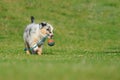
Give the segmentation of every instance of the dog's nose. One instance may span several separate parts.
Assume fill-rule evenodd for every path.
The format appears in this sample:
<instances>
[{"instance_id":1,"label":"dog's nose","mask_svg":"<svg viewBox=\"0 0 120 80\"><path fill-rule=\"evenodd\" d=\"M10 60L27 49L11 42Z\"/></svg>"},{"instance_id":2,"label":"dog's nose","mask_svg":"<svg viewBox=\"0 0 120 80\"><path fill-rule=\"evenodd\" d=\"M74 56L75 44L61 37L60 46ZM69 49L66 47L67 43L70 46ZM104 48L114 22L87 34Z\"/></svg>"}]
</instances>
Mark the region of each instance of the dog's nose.
<instances>
[{"instance_id":1,"label":"dog's nose","mask_svg":"<svg viewBox=\"0 0 120 80\"><path fill-rule=\"evenodd\" d=\"M49 36L51 37L52 39L54 35L53 34Z\"/></svg>"}]
</instances>

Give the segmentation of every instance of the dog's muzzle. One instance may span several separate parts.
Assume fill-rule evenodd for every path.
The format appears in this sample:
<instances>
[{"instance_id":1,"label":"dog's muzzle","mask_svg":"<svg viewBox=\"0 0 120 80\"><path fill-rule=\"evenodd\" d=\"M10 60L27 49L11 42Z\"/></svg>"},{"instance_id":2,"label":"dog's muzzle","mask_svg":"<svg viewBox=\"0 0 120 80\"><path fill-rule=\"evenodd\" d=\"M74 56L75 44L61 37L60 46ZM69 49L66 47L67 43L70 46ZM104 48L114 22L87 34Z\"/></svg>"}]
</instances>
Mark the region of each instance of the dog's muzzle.
<instances>
[{"instance_id":1,"label":"dog's muzzle","mask_svg":"<svg viewBox=\"0 0 120 80\"><path fill-rule=\"evenodd\" d=\"M48 38L52 39L54 35L53 34L49 34Z\"/></svg>"}]
</instances>

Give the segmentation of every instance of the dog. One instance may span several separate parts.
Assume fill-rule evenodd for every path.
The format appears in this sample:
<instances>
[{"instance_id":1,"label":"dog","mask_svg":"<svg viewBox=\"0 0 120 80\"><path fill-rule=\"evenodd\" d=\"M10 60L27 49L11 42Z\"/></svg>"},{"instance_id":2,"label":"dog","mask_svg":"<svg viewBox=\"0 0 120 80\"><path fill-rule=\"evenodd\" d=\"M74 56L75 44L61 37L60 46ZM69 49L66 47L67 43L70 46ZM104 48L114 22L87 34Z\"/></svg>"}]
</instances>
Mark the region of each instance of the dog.
<instances>
[{"instance_id":1,"label":"dog","mask_svg":"<svg viewBox=\"0 0 120 80\"><path fill-rule=\"evenodd\" d=\"M42 54L42 50L44 42L45 42L46 38L51 38L49 39L53 38L53 26L51 24L44 22L39 23L41 24L37 24L34 22L34 18L35 17L31 16L31 23L27 25L27 26L24 31L23 36L25 47L26 54L36 54L41 55Z\"/></svg>"}]
</instances>

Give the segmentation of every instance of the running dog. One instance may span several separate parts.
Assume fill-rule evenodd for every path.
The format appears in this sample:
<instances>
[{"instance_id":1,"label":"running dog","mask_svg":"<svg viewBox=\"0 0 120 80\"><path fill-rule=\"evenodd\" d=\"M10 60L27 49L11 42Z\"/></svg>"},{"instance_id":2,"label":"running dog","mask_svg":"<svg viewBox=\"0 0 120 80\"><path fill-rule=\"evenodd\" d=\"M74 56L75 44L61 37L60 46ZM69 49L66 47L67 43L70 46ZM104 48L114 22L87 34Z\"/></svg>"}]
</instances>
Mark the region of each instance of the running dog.
<instances>
[{"instance_id":1,"label":"running dog","mask_svg":"<svg viewBox=\"0 0 120 80\"><path fill-rule=\"evenodd\" d=\"M42 54L42 50L44 42L45 42L46 38L52 38L53 36L53 28L51 24L45 22L39 23L41 24L37 24L34 22L34 18L35 17L31 16L31 23L28 25L27 26L24 32L23 37L25 46L25 50L27 54L32 54L37 53L35 54L41 55Z\"/></svg>"}]
</instances>

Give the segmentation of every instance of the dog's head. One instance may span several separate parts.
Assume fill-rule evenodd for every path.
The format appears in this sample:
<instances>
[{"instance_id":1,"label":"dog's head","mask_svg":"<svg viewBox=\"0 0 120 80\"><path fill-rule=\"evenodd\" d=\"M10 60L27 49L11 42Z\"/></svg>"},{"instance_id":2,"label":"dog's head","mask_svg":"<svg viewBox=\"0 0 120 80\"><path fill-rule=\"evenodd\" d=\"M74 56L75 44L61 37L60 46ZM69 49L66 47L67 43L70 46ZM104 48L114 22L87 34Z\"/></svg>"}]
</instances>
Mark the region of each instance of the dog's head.
<instances>
[{"instance_id":1,"label":"dog's head","mask_svg":"<svg viewBox=\"0 0 120 80\"><path fill-rule=\"evenodd\" d=\"M48 38L52 38L54 34L53 33L53 28L51 24L45 22L41 22L43 23L40 23L41 29L40 30L43 35L48 35Z\"/></svg>"}]
</instances>

